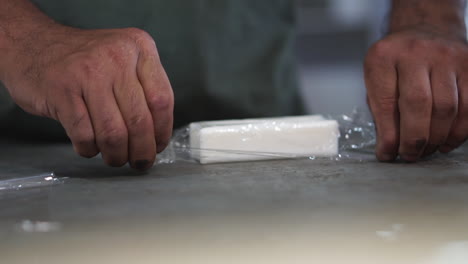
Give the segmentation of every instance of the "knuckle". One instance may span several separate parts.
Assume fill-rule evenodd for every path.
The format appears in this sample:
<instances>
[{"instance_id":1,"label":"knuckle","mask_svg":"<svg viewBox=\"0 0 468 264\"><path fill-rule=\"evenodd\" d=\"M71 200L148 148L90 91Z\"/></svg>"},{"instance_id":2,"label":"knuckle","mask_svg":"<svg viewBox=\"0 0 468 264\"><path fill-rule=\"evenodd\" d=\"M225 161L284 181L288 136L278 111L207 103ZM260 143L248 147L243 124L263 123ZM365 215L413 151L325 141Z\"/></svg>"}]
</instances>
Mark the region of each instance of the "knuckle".
<instances>
[{"instance_id":1,"label":"knuckle","mask_svg":"<svg viewBox=\"0 0 468 264\"><path fill-rule=\"evenodd\" d=\"M428 141L428 138L424 137L419 137L421 138L413 139L408 139L403 141L403 145L407 153L415 152L419 152L421 149L425 147Z\"/></svg>"},{"instance_id":2,"label":"knuckle","mask_svg":"<svg viewBox=\"0 0 468 264\"><path fill-rule=\"evenodd\" d=\"M13 92L11 95L15 102L27 112L39 116L51 118L60 121L58 114L61 109L61 107L56 103L57 101L55 98L51 99L52 98L32 97L29 104L22 104L22 98Z\"/></svg>"},{"instance_id":3,"label":"knuckle","mask_svg":"<svg viewBox=\"0 0 468 264\"><path fill-rule=\"evenodd\" d=\"M107 147L113 148L117 148L125 144L126 144L127 138L127 133L125 129L121 128L117 128L114 126L105 126L107 127L103 130L97 135L100 145L103 145Z\"/></svg>"},{"instance_id":4,"label":"knuckle","mask_svg":"<svg viewBox=\"0 0 468 264\"><path fill-rule=\"evenodd\" d=\"M394 48L394 44L389 41L381 40L383 41L380 41L371 46L371 47L368 54L372 57L381 58L385 58Z\"/></svg>"},{"instance_id":5,"label":"knuckle","mask_svg":"<svg viewBox=\"0 0 468 264\"><path fill-rule=\"evenodd\" d=\"M372 110L377 115L393 114L396 109L397 103L396 98L392 96L389 96L385 97L380 97L376 99L372 100L370 100Z\"/></svg>"},{"instance_id":6,"label":"knuckle","mask_svg":"<svg viewBox=\"0 0 468 264\"><path fill-rule=\"evenodd\" d=\"M148 33L145 31L141 29L134 27L130 27L125 29L126 33L130 36L137 37L148 36Z\"/></svg>"},{"instance_id":7,"label":"knuckle","mask_svg":"<svg viewBox=\"0 0 468 264\"><path fill-rule=\"evenodd\" d=\"M412 107L419 108L422 106L432 105L432 100L431 96L425 87L414 87L413 89L404 96L401 96L399 100L400 105L403 105L407 107Z\"/></svg>"},{"instance_id":8,"label":"knuckle","mask_svg":"<svg viewBox=\"0 0 468 264\"><path fill-rule=\"evenodd\" d=\"M134 132L132 131L141 132L146 131L152 127L152 122L149 117L149 116L142 114L133 114L128 120L128 121L127 125L129 129L129 132Z\"/></svg>"},{"instance_id":9,"label":"knuckle","mask_svg":"<svg viewBox=\"0 0 468 264\"><path fill-rule=\"evenodd\" d=\"M140 45L148 43L154 43L154 41L150 34L143 30L138 28L128 28L127 27L126 32L131 39L136 43Z\"/></svg>"},{"instance_id":10,"label":"knuckle","mask_svg":"<svg viewBox=\"0 0 468 264\"><path fill-rule=\"evenodd\" d=\"M174 99L172 93L159 93L157 94L149 95L147 100L151 110L156 111L160 111L165 110L172 109L174 103Z\"/></svg>"},{"instance_id":11,"label":"knuckle","mask_svg":"<svg viewBox=\"0 0 468 264\"><path fill-rule=\"evenodd\" d=\"M108 45L102 48L105 55L106 59L110 61L111 65L114 65L119 67L120 68L124 66L127 63L133 49L129 47L127 43L118 43L114 44Z\"/></svg>"},{"instance_id":12,"label":"knuckle","mask_svg":"<svg viewBox=\"0 0 468 264\"><path fill-rule=\"evenodd\" d=\"M455 103L447 101L445 101L443 102L435 103L433 106L433 116L438 117L444 117L442 118L451 117L455 117L458 111L458 107Z\"/></svg>"},{"instance_id":13,"label":"knuckle","mask_svg":"<svg viewBox=\"0 0 468 264\"><path fill-rule=\"evenodd\" d=\"M89 115L85 112L83 112L75 114L71 123L71 128L76 131L79 127L80 128L87 119L87 115Z\"/></svg>"},{"instance_id":14,"label":"knuckle","mask_svg":"<svg viewBox=\"0 0 468 264\"><path fill-rule=\"evenodd\" d=\"M366 72L371 69L372 66L378 63L382 63L383 61L387 61L390 56L391 55L394 48L394 44L388 41L383 40L376 43L370 47L367 54L365 58L364 64Z\"/></svg>"}]
</instances>

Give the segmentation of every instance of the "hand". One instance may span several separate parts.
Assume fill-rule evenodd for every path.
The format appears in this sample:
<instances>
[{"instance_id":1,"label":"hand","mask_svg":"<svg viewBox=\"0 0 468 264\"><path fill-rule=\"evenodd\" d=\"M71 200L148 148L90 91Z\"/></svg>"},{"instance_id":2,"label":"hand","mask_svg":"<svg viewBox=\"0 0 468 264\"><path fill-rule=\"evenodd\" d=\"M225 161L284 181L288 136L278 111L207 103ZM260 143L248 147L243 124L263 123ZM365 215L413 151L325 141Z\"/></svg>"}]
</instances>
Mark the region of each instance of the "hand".
<instances>
[{"instance_id":1,"label":"hand","mask_svg":"<svg viewBox=\"0 0 468 264\"><path fill-rule=\"evenodd\" d=\"M368 101L376 123L377 133L377 142L376 155L380 161L392 161L399 155L405 161L413 162L438 150L444 153L450 152L465 142L468 136L468 48L464 36L456 36L437 31L429 27L418 26L405 29L391 34L376 44L369 50L365 63L365 77L368 95Z\"/></svg>"},{"instance_id":2,"label":"hand","mask_svg":"<svg viewBox=\"0 0 468 264\"><path fill-rule=\"evenodd\" d=\"M151 37L143 31L136 29L83 30L58 26L49 29L39 37L25 41L16 49L9 69L5 75L5 83L12 97L19 106L29 113L55 119L62 124L71 140L76 152L84 157L92 157L101 152L106 163L112 166L122 166L130 161L131 167L142 170L150 168L155 160L156 152L161 152L167 145L172 134L173 114L173 94L171 86L159 59L155 43Z\"/></svg>"}]
</instances>

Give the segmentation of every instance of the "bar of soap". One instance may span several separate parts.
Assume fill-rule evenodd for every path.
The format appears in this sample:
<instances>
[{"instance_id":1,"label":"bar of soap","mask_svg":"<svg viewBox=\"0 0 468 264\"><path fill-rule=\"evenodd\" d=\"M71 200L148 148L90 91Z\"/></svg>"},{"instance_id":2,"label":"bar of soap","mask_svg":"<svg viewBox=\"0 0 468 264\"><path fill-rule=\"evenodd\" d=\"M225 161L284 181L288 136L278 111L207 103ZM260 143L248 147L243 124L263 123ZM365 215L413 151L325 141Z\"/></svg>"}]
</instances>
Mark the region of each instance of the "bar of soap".
<instances>
[{"instance_id":1,"label":"bar of soap","mask_svg":"<svg viewBox=\"0 0 468 264\"><path fill-rule=\"evenodd\" d=\"M306 116L271 118L234 120L214 121L192 123L189 127L190 135L191 157L203 164L248 161L303 157L329 157L336 156L338 152L339 127L336 120L326 120L320 115Z\"/></svg>"}]
</instances>

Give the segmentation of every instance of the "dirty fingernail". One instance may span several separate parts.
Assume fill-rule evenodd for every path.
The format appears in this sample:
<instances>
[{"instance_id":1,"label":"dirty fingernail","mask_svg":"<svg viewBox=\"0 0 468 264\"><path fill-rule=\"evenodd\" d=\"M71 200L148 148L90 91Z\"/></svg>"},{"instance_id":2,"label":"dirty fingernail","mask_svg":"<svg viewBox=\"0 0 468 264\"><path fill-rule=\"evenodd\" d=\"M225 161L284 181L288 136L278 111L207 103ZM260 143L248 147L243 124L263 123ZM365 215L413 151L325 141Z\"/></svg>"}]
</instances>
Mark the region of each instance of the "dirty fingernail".
<instances>
[{"instance_id":1,"label":"dirty fingernail","mask_svg":"<svg viewBox=\"0 0 468 264\"><path fill-rule=\"evenodd\" d=\"M132 166L134 169L141 170L145 170L149 169L150 165L150 162L147 160L137 160L133 162L132 161Z\"/></svg>"}]
</instances>

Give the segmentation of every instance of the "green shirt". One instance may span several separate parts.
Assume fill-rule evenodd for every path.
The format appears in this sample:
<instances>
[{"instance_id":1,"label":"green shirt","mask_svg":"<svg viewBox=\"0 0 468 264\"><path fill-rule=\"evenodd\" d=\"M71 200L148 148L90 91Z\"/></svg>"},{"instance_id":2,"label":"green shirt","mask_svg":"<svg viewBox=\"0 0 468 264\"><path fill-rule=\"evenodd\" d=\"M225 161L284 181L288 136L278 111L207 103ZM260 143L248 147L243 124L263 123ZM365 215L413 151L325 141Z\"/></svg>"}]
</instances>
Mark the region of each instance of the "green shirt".
<instances>
[{"instance_id":1,"label":"green shirt","mask_svg":"<svg viewBox=\"0 0 468 264\"><path fill-rule=\"evenodd\" d=\"M288 0L105 0L33 0L41 10L59 22L70 26L87 29L137 27L147 31L155 39L161 59L170 79L175 95L175 125L180 126L193 121L206 120L286 115L298 114L302 112L302 106L298 97L295 58L295 32L294 1Z\"/></svg>"}]
</instances>

